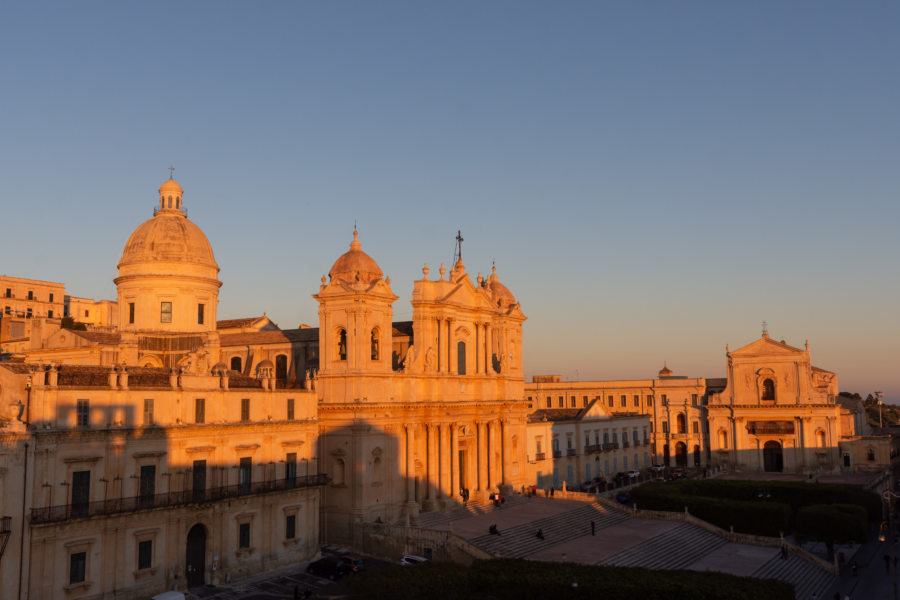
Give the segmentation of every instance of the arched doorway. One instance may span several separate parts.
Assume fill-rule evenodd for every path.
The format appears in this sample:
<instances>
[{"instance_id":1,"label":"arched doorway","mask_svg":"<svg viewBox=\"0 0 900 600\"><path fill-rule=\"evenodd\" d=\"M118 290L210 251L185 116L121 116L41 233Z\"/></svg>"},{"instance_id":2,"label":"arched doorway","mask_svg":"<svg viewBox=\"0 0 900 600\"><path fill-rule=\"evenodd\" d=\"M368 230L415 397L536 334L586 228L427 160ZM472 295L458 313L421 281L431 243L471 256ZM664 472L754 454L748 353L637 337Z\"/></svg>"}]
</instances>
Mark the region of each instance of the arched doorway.
<instances>
[{"instance_id":1,"label":"arched doorway","mask_svg":"<svg viewBox=\"0 0 900 600\"><path fill-rule=\"evenodd\" d=\"M676 465L679 467L687 467L687 445L683 442L678 442L676 445Z\"/></svg>"},{"instance_id":2,"label":"arched doorway","mask_svg":"<svg viewBox=\"0 0 900 600\"><path fill-rule=\"evenodd\" d=\"M205 568L206 540L207 536L206 529L202 524L196 524L189 531L187 537L185 574L187 582L187 588L201 586L205 584Z\"/></svg>"},{"instance_id":3,"label":"arched doorway","mask_svg":"<svg viewBox=\"0 0 900 600\"><path fill-rule=\"evenodd\" d=\"M764 470L767 472L783 472L783 455L781 443L774 441L769 441L765 443L763 452L764 456Z\"/></svg>"}]
</instances>

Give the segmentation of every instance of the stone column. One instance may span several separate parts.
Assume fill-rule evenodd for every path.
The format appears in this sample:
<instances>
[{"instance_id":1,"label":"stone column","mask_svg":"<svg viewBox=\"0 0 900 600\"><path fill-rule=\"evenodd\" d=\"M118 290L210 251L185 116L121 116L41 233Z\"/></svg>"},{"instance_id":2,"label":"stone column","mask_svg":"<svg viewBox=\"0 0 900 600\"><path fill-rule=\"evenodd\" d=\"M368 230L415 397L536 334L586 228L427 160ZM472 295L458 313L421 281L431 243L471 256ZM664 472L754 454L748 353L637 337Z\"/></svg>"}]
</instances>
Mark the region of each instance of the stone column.
<instances>
[{"instance_id":1,"label":"stone column","mask_svg":"<svg viewBox=\"0 0 900 600\"><path fill-rule=\"evenodd\" d=\"M482 373L482 355L483 351L481 347L482 340L481 329L481 324L477 322L474 325L475 372L476 375Z\"/></svg>"},{"instance_id":2,"label":"stone column","mask_svg":"<svg viewBox=\"0 0 900 600\"><path fill-rule=\"evenodd\" d=\"M415 438L414 425L406 425L406 459L407 495L407 502L413 502L416 500L415 495Z\"/></svg>"},{"instance_id":3,"label":"stone column","mask_svg":"<svg viewBox=\"0 0 900 600\"><path fill-rule=\"evenodd\" d=\"M500 442L500 451L501 459L499 467L500 468L499 481L500 485L505 486L509 484L507 480L506 467L509 458L508 449L508 429L507 422L504 418L499 420Z\"/></svg>"},{"instance_id":4,"label":"stone column","mask_svg":"<svg viewBox=\"0 0 900 600\"><path fill-rule=\"evenodd\" d=\"M487 489L487 463L485 422L480 421L476 423L477 431L477 490L482 491Z\"/></svg>"},{"instance_id":5,"label":"stone column","mask_svg":"<svg viewBox=\"0 0 900 600\"><path fill-rule=\"evenodd\" d=\"M492 338L490 325L489 323L485 325L485 372L488 374L494 374L493 368L492 351Z\"/></svg>"},{"instance_id":6,"label":"stone column","mask_svg":"<svg viewBox=\"0 0 900 600\"><path fill-rule=\"evenodd\" d=\"M452 423L449 425L450 433L450 450L449 454L450 464L450 498L456 498L462 485L459 479L459 470L457 462L458 452L458 442L459 428L457 424Z\"/></svg>"},{"instance_id":7,"label":"stone column","mask_svg":"<svg viewBox=\"0 0 900 600\"><path fill-rule=\"evenodd\" d=\"M493 421L487 421L485 424L485 451L486 489L491 490L494 486L495 482L494 471L495 467L493 457L495 445L494 444L495 427Z\"/></svg>"}]
</instances>

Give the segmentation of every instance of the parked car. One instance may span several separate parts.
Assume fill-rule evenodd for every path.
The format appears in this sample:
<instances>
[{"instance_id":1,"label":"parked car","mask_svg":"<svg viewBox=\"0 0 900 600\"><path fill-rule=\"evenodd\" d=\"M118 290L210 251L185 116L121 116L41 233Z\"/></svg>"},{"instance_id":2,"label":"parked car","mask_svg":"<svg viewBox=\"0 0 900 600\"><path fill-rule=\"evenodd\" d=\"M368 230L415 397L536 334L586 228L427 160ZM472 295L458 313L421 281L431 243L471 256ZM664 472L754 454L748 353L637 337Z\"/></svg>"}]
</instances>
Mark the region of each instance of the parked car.
<instances>
[{"instance_id":1,"label":"parked car","mask_svg":"<svg viewBox=\"0 0 900 600\"><path fill-rule=\"evenodd\" d=\"M401 559L400 564L405 565L413 565L428 562L428 559L424 557L416 555L406 554Z\"/></svg>"},{"instance_id":2,"label":"parked car","mask_svg":"<svg viewBox=\"0 0 900 600\"><path fill-rule=\"evenodd\" d=\"M660 473L664 472L666 467L662 465L654 465L656 464L649 466L649 470L654 473Z\"/></svg>"},{"instance_id":3,"label":"parked car","mask_svg":"<svg viewBox=\"0 0 900 600\"><path fill-rule=\"evenodd\" d=\"M616 501L621 504L631 506L632 504L632 499L628 491L620 491L616 496Z\"/></svg>"},{"instance_id":4,"label":"parked car","mask_svg":"<svg viewBox=\"0 0 900 600\"><path fill-rule=\"evenodd\" d=\"M684 468L680 467L676 467L671 470L671 477L674 481L674 479L681 479L686 478L686 472Z\"/></svg>"},{"instance_id":5,"label":"parked car","mask_svg":"<svg viewBox=\"0 0 900 600\"><path fill-rule=\"evenodd\" d=\"M333 580L341 578L346 572L346 567L343 559L337 556L327 556L309 564L307 568L306 572L322 577L326 577Z\"/></svg>"},{"instance_id":6,"label":"parked car","mask_svg":"<svg viewBox=\"0 0 900 600\"><path fill-rule=\"evenodd\" d=\"M346 569L351 573L358 573L365 570L363 559L359 556L354 554L342 554L340 557L344 562Z\"/></svg>"},{"instance_id":7,"label":"parked car","mask_svg":"<svg viewBox=\"0 0 900 600\"><path fill-rule=\"evenodd\" d=\"M640 477L640 471L636 470L632 470L628 472L629 478L633 480L641 478Z\"/></svg>"}]
</instances>

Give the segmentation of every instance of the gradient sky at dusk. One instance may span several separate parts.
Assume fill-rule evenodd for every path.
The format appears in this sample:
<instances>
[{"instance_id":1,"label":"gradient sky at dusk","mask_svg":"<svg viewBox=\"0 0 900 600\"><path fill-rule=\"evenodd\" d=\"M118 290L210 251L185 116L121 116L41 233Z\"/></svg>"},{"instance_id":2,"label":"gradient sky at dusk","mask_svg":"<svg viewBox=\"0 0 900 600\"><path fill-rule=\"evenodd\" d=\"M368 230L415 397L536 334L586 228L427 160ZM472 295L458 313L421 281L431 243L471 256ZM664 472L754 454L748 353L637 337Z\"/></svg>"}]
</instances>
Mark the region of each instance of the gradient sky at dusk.
<instances>
[{"instance_id":1,"label":"gradient sky at dusk","mask_svg":"<svg viewBox=\"0 0 900 600\"><path fill-rule=\"evenodd\" d=\"M841 390L865 393L881 389L889 401L900 402L900 237L900 119L900 4L889 2L357 2L115 2L5 3L0 12L0 182L3 186L0 273L63 282L72 295L114 299L116 264L129 233L152 214L157 189L174 163L191 218L207 233L221 268L220 319L268 313L283 328L317 323L315 294L321 277L348 246L356 220L364 248L393 280L396 320L409 319L412 283L426 261L434 278L441 262L450 264L457 228L464 232L463 259L473 278L496 262L499 277L516 295L525 313L525 374L558 373L567 378L651 378L666 360L678 375L724 377L726 342L734 349L757 339L764 319L772 336L799 347L809 338L814 364L838 372Z\"/></svg>"}]
</instances>

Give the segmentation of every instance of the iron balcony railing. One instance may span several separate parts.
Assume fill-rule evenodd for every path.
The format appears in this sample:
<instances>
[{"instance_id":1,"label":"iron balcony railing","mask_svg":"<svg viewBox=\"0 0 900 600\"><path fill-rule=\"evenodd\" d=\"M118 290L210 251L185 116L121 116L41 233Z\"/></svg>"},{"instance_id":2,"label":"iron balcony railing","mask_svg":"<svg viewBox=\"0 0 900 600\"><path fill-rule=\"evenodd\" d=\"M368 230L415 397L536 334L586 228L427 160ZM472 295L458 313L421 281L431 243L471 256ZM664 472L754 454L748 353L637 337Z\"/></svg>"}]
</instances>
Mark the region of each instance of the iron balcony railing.
<instances>
[{"instance_id":1,"label":"iron balcony railing","mask_svg":"<svg viewBox=\"0 0 900 600\"><path fill-rule=\"evenodd\" d=\"M618 442L606 442L608 443L603 443L603 451L609 451L613 450L618 449L619 445Z\"/></svg>"},{"instance_id":2,"label":"iron balcony railing","mask_svg":"<svg viewBox=\"0 0 900 600\"><path fill-rule=\"evenodd\" d=\"M536 461L542 461L546 459L546 453L540 452L542 453L536 453L535 458Z\"/></svg>"},{"instance_id":3,"label":"iron balcony railing","mask_svg":"<svg viewBox=\"0 0 900 600\"><path fill-rule=\"evenodd\" d=\"M560 458L562 455L561 451L559 450L553 450L553 457L556 458Z\"/></svg>"},{"instance_id":4,"label":"iron balcony railing","mask_svg":"<svg viewBox=\"0 0 900 600\"><path fill-rule=\"evenodd\" d=\"M328 483L328 476L323 474L305 476L193 490L175 491L164 493L73 504L60 505L41 508L33 508L31 514L31 524L40 524L60 522L103 515L110 515L192 504L207 503L244 496L288 491L294 489L321 486Z\"/></svg>"},{"instance_id":5,"label":"iron balcony railing","mask_svg":"<svg viewBox=\"0 0 900 600\"><path fill-rule=\"evenodd\" d=\"M584 450L585 454L592 453L596 453L601 451L601 445L597 444L591 445L590 444L584 446Z\"/></svg>"},{"instance_id":6,"label":"iron balcony railing","mask_svg":"<svg viewBox=\"0 0 900 600\"><path fill-rule=\"evenodd\" d=\"M575 456L576 454L576 449L574 448L567 448L567 456Z\"/></svg>"},{"instance_id":7,"label":"iron balcony railing","mask_svg":"<svg viewBox=\"0 0 900 600\"><path fill-rule=\"evenodd\" d=\"M630 444L628 440L623 440L622 442L622 446L623 448L627 448L631 445Z\"/></svg>"}]
</instances>

